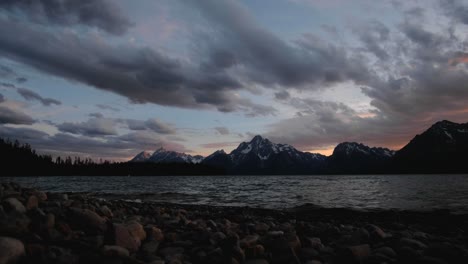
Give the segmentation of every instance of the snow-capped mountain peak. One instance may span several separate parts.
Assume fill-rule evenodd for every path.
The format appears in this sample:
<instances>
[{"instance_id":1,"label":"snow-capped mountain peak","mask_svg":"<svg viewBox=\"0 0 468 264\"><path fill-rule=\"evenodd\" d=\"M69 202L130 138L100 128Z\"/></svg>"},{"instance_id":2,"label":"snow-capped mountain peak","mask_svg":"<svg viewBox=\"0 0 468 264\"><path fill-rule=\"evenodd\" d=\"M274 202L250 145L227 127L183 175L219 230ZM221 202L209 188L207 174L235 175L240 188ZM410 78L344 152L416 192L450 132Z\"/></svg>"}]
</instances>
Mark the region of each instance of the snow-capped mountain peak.
<instances>
[{"instance_id":1,"label":"snow-capped mountain peak","mask_svg":"<svg viewBox=\"0 0 468 264\"><path fill-rule=\"evenodd\" d=\"M132 162L146 162L151 157L153 153L148 151L142 151L134 157L131 161Z\"/></svg>"},{"instance_id":2,"label":"snow-capped mountain peak","mask_svg":"<svg viewBox=\"0 0 468 264\"><path fill-rule=\"evenodd\" d=\"M344 142L337 145L334 150L333 155L343 155L347 156L354 155L384 157L388 157L388 158L392 157L395 153L395 151L390 150L386 148L376 147L369 147L361 143L353 142Z\"/></svg>"}]
</instances>

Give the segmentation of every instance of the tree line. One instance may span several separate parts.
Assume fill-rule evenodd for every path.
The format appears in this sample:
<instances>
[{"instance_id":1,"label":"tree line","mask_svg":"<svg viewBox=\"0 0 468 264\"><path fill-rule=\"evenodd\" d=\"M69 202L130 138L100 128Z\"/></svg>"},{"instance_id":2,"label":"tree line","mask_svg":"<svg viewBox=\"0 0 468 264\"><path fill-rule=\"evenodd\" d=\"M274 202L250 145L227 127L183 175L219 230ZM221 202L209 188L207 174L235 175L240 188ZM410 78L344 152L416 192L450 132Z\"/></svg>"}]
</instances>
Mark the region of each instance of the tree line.
<instances>
[{"instance_id":1,"label":"tree line","mask_svg":"<svg viewBox=\"0 0 468 264\"><path fill-rule=\"evenodd\" d=\"M50 155L40 155L27 143L22 144L17 140L12 141L8 139L0 138L0 156L2 171L1 176L129 176L149 176L172 175L221 175L225 174L225 170L201 164L175 163L158 163L116 162L105 160L97 162L90 158L71 157L71 156L54 158Z\"/></svg>"}]
</instances>

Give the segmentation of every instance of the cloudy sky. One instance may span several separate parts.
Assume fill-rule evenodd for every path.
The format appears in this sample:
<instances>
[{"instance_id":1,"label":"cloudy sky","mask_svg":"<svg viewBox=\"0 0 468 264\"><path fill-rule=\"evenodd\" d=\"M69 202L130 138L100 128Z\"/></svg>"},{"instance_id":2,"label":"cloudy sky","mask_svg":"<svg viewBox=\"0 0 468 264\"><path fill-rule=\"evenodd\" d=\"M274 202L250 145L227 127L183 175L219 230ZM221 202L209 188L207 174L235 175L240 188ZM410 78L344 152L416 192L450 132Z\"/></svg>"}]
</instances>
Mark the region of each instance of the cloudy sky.
<instances>
[{"instance_id":1,"label":"cloudy sky","mask_svg":"<svg viewBox=\"0 0 468 264\"><path fill-rule=\"evenodd\" d=\"M56 155L86 156L124 161L142 150L153 150L159 147L194 154L206 155L218 149L230 150L259 133L276 142L289 143L301 150L329 154L338 142L355 141L370 145L398 149L433 123L445 119L457 122L468 122L468 2L464 0L375 1L371 0L199 0L195 1L177 0L2 0L0 4L0 136L28 142L41 152Z\"/></svg>"}]
</instances>

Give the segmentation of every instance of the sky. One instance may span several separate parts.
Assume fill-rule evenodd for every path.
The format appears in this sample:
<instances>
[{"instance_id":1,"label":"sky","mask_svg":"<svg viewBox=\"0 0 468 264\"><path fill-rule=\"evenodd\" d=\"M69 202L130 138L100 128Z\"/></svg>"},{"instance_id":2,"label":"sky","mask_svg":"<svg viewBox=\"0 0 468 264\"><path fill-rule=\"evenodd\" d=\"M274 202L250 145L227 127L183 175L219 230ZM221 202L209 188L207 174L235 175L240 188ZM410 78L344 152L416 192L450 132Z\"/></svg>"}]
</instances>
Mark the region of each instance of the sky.
<instances>
[{"instance_id":1,"label":"sky","mask_svg":"<svg viewBox=\"0 0 468 264\"><path fill-rule=\"evenodd\" d=\"M76 156L126 161L144 149L150 151L160 147L185 153L207 155L219 149L229 151L258 134L278 143L288 143L300 150L330 155L337 143L351 141L398 150L417 134L422 132L435 122L446 119L456 122L468 122L468 2L464 0L389 0L385 1L363 0L200 0L196 1L176 0L81 0L2 0L0 4L0 137L14 139L29 143L40 152L56 156Z\"/></svg>"}]
</instances>

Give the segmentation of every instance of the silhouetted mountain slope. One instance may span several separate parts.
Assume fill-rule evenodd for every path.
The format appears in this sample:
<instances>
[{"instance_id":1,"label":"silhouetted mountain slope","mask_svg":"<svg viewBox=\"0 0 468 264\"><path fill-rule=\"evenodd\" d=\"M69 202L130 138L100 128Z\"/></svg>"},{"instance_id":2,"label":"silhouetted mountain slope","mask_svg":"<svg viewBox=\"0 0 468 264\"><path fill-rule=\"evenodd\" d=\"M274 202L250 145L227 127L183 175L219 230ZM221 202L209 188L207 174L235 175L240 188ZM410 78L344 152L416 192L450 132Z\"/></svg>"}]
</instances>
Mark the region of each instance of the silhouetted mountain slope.
<instances>
[{"instance_id":1,"label":"silhouetted mountain slope","mask_svg":"<svg viewBox=\"0 0 468 264\"><path fill-rule=\"evenodd\" d=\"M344 142L336 146L332 155L327 158L327 167L325 171L328 173L384 173L387 169L395 153L395 152L386 148L375 147L371 147L355 142Z\"/></svg>"},{"instance_id":2,"label":"silhouetted mountain slope","mask_svg":"<svg viewBox=\"0 0 468 264\"><path fill-rule=\"evenodd\" d=\"M430 172L434 173L441 172L468 172L468 123L464 123L460 124L444 120L436 123L423 133L414 137L409 143L396 153L394 160L394 165L399 171L406 172Z\"/></svg>"}]
</instances>

